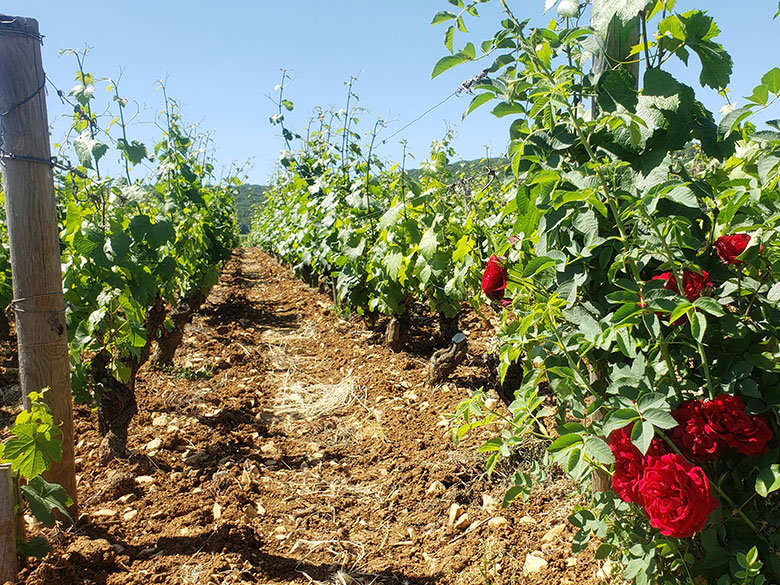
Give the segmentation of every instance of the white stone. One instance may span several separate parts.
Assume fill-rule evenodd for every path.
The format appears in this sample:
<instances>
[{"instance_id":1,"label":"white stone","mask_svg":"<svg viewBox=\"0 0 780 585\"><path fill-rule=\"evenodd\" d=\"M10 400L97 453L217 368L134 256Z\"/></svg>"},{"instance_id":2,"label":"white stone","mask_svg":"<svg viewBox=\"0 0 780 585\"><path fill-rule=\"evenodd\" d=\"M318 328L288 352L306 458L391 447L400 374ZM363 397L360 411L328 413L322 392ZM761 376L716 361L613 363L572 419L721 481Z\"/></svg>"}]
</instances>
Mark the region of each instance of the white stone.
<instances>
[{"instance_id":1,"label":"white stone","mask_svg":"<svg viewBox=\"0 0 780 585\"><path fill-rule=\"evenodd\" d=\"M453 503L449 509L448 520L449 525L453 525L458 518L460 517L461 507L458 503Z\"/></svg>"},{"instance_id":2,"label":"white stone","mask_svg":"<svg viewBox=\"0 0 780 585\"><path fill-rule=\"evenodd\" d=\"M115 510L107 509L100 509L92 513L92 516L97 517L112 517L117 515L117 512Z\"/></svg>"},{"instance_id":3,"label":"white stone","mask_svg":"<svg viewBox=\"0 0 780 585\"><path fill-rule=\"evenodd\" d=\"M435 480L428 488L425 495L431 496L436 495L440 495L446 492L446 488L441 481Z\"/></svg>"},{"instance_id":4,"label":"white stone","mask_svg":"<svg viewBox=\"0 0 780 585\"><path fill-rule=\"evenodd\" d=\"M537 574L546 570L548 563L545 559L537 554L527 554L523 569L524 574L528 575L531 574Z\"/></svg>"}]
</instances>

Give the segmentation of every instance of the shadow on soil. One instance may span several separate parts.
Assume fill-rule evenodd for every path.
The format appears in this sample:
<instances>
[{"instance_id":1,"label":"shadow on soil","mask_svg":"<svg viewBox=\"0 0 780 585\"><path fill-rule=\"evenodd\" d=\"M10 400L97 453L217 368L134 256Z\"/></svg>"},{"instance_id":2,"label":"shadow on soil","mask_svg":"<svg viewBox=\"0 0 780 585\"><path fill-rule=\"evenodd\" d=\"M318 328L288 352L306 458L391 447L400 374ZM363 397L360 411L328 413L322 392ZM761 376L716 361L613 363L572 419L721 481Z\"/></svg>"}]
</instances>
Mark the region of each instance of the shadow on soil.
<instances>
[{"instance_id":1,"label":"shadow on soil","mask_svg":"<svg viewBox=\"0 0 780 585\"><path fill-rule=\"evenodd\" d=\"M133 564L154 556L158 558L177 555L190 555L201 552L238 554L244 562L242 577L259 582L267 580L291 581L305 576L311 581L330 582L337 571L349 576L370 576L373 584L433 585L439 581L439 575L425 577L411 576L401 571L388 570L372 573L353 571L337 562L324 564L318 564L290 556L283 556L264 552L264 544L249 527L241 527L225 522L211 532L200 536L160 537L153 546L132 546L114 537L99 525L88 525L82 532L92 540L105 539L112 546L120 545L129 559L128 564L101 563L95 564L95 559L77 553L71 557L73 576L89 577L93 583L106 583L111 574L133 571ZM181 566L177 564L167 570L167 584L179 576ZM301 556L309 556L305 546L300 549ZM337 548L340 542L334 541L328 545L333 548ZM202 562L207 569L208 561L207 556ZM197 568L198 562L192 562L193 568ZM355 562L348 559L348 564Z\"/></svg>"},{"instance_id":2,"label":"shadow on soil","mask_svg":"<svg viewBox=\"0 0 780 585\"><path fill-rule=\"evenodd\" d=\"M251 301L241 294L230 293L217 307L207 307L203 312L209 325L215 327L239 323L243 320L247 321L256 326L262 326L278 328L294 328L298 323L298 312L290 312L285 310L280 303L265 301Z\"/></svg>"}]
</instances>

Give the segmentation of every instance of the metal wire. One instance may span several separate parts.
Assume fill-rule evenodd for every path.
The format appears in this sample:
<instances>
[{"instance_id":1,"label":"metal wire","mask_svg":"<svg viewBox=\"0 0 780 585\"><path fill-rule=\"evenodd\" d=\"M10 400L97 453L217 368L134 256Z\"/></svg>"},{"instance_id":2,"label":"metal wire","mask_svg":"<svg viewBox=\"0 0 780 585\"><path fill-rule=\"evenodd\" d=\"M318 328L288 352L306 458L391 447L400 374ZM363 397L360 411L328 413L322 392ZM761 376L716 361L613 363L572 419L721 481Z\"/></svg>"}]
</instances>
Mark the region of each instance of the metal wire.
<instances>
[{"instance_id":1,"label":"metal wire","mask_svg":"<svg viewBox=\"0 0 780 585\"><path fill-rule=\"evenodd\" d=\"M65 308L59 309L43 310L33 309L29 310L20 308L17 304L41 298L56 296L64 296L63 291L56 291L54 292L37 294L32 296L13 299L10 304L15 312L20 313L30 313L53 314L65 313Z\"/></svg>"},{"instance_id":2,"label":"metal wire","mask_svg":"<svg viewBox=\"0 0 780 585\"><path fill-rule=\"evenodd\" d=\"M43 42L44 36L38 33L34 33L29 31L11 28L6 28L1 25L12 24L18 19L15 18L11 20L6 20L0 21L0 34L5 34L25 36L37 40L43 46Z\"/></svg>"},{"instance_id":3,"label":"metal wire","mask_svg":"<svg viewBox=\"0 0 780 585\"><path fill-rule=\"evenodd\" d=\"M37 96L40 92L44 90L47 80L45 73L44 73L42 82L36 90L30 95L4 112L0 113L0 117L4 117L20 107Z\"/></svg>"}]
</instances>

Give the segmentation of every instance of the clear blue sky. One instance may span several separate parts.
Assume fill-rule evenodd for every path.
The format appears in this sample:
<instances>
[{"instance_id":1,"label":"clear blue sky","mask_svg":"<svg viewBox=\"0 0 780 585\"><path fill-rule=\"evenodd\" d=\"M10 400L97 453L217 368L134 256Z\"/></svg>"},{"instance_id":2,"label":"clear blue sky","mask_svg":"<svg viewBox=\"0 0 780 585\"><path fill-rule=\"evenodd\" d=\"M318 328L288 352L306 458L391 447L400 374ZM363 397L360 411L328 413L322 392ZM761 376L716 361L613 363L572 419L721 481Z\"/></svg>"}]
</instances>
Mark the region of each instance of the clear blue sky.
<instances>
[{"instance_id":1,"label":"clear blue sky","mask_svg":"<svg viewBox=\"0 0 780 585\"><path fill-rule=\"evenodd\" d=\"M461 65L430 81L430 74L436 61L447 53L442 41L445 25L430 26L434 13L454 7L444 0L288 0L283 2L266 0L209 2L169 0L118 2L101 1L4 0L0 12L37 18L44 36L44 64L50 79L66 92L72 87L76 61L59 55L59 49L93 47L86 67L98 77L117 77L122 70L121 94L143 105L138 122L150 122L163 103L155 81L166 77L168 94L181 102L186 120L201 123L204 130L213 130L220 165L252 159L249 182L266 183L284 143L267 120L275 111L274 88L281 78L280 68L290 69L294 77L285 94L295 103L295 111L286 117L294 129L303 129L315 106L343 108L346 97L345 83L351 75L359 77L355 87L360 106L370 111L361 117L360 133L370 130L378 116L388 121L380 140L399 129L452 93L462 81L483 69L483 62ZM714 16L722 31L720 40L736 61L731 92L736 101L749 94L764 72L780 63L780 20L773 21L777 0L678 0L677 11L703 7ZM442 138L448 123L457 129L454 146L461 159L484 157L486 145L495 156L505 148L509 119L493 119L486 108L461 121L469 97L454 97L384 145L377 153L391 162L400 160L402 137L418 162L426 158L431 140ZM498 29L501 12L498 0L480 6L481 18L473 21L470 38L476 45ZM544 0L509 0L516 14L543 25L554 13L543 14ZM50 90L48 100L54 140L61 138L63 125L55 120L69 111ZM132 129L129 138L149 142L156 134L143 123ZM698 92L708 107L716 113L723 102L717 95ZM694 58L687 82L693 84L699 75ZM461 34L455 44L462 45L466 38ZM780 118L780 110L768 116ZM101 95L106 84L98 84Z\"/></svg>"}]
</instances>

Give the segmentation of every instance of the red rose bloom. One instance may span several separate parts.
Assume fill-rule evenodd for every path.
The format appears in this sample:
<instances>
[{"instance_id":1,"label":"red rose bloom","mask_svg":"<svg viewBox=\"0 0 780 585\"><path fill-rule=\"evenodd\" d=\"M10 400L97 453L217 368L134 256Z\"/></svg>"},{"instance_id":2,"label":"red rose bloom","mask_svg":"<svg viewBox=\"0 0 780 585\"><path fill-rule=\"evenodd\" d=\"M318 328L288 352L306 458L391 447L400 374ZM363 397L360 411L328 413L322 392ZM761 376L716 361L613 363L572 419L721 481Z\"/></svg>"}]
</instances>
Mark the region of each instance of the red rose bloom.
<instances>
[{"instance_id":1,"label":"red rose bloom","mask_svg":"<svg viewBox=\"0 0 780 585\"><path fill-rule=\"evenodd\" d=\"M718 255L724 263L729 264L737 265L743 262L737 259L747 247L751 239L750 234L740 233L732 235L719 237L713 244Z\"/></svg>"},{"instance_id":2,"label":"red rose bloom","mask_svg":"<svg viewBox=\"0 0 780 585\"><path fill-rule=\"evenodd\" d=\"M644 508L650 520L651 525L667 536L682 538L689 537L703 529L708 516L717 506L717 502L710 493L709 481L701 468L688 462L680 455L675 453L649 457L639 486Z\"/></svg>"},{"instance_id":3,"label":"red rose bloom","mask_svg":"<svg viewBox=\"0 0 780 585\"><path fill-rule=\"evenodd\" d=\"M692 302L700 297L705 288L713 287L714 286L707 272L703 271L699 274L684 268L682 277L684 293L687 299ZM665 280L664 288L679 294L679 289L676 280L671 272L665 272L652 278L654 280Z\"/></svg>"},{"instance_id":4,"label":"red rose bloom","mask_svg":"<svg viewBox=\"0 0 780 585\"><path fill-rule=\"evenodd\" d=\"M507 284L507 270L499 261L498 257L494 254L490 258L483 274L482 283L482 290L487 297L492 300L500 301L504 298L504 294Z\"/></svg>"},{"instance_id":5,"label":"red rose bloom","mask_svg":"<svg viewBox=\"0 0 780 585\"><path fill-rule=\"evenodd\" d=\"M634 425L628 425L612 432L609 437L609 445L616 460L612 480L612 489L624 502L631 502L642 503L641 496L639 492L639 484L642 478L647 457L661 455L665 452L662 441L654 440L644 457L639 450L631 441L631 432Z\"/></svg>"},{"instance_id":6,"label":"red rose bloom","mask_svg":"<svg viewBox=\"0 0 780 585\"><path fill-rule=\"evenodd\" d=\"M702 412L702 402L695 400L688 400L682 404L671 413L679 425L670 432L670 438L686 457L702 460L716 459L726 446L726 442L718 435L711 433Z\"/></svg>"},{"instance_id":7,"label":"red rose bloom","mask_svg":"<svg viewBox=\"0 0 780 585\"><path fill-rule=\"evenodd\" d=\"M751 457L755 457L764 453L769 449L768 444L773 435L764 418L758 415L750 415L746 413L744 401L740 397L722 394L712 400L706 401L701 405L701 410L706 426L706 433L724 442L741 454Z\"/></svg>"}]
</instances>

